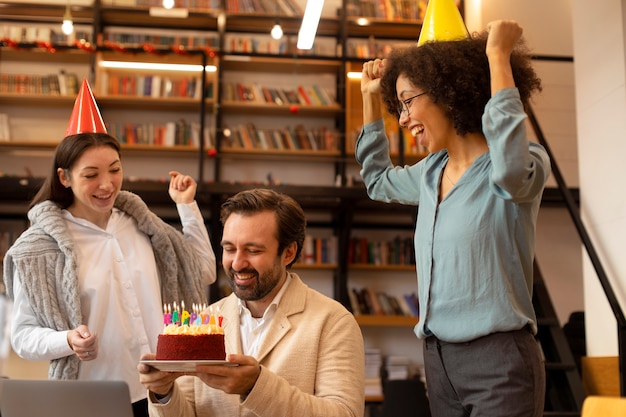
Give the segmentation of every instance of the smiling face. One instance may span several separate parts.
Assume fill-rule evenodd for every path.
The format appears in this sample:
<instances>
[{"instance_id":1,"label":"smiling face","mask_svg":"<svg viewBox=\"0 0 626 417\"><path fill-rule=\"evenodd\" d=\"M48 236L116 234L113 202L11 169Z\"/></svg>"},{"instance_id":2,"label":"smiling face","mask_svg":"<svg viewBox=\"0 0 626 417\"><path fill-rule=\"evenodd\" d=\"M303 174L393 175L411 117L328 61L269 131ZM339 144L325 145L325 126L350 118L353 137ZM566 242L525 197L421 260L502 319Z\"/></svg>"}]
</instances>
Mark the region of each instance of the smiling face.
<instances>
[{"instance_id":1,"label":"smiling face","mask_svg":"<svg viewBox=\"0 0 626 417\"><path fill-rule=\"evenodd\" d=\"M105 228L116 198L121 188L123 179L123 172L119 154L115 149L109 146L94 146L86 149L68 171L60 168L57 171L61 184L66 187L71 187L74 197L74 201L67 209L76 217L85 219L101 227Z\"/></svg>"},{"instance_id":2,"label":"smiling face","mask_svg":"<svg viewBox=\"0 0 626 417\"><path fill-rule=\"evenodd\" d=\"M246 301L249 308L255 317L260 317L266 308L280 289L286 278L286 266L295 258L296 242L291 243L282 253L278 253L277 224L275 214L271 211L262 211L251 214L231 213L224 224L223 235L221 243L223 250L222 263L232 289L239 298Z\"/></svg>"},{"instance_id":3,"label":"smiling face","mask_svg":"<svg viewBox=\"0 0 626 417\"><path fill-rule=\"evenodd\" d=\"M404 74L400 74L397 79L396 83L397 99L406 110L400 113L399 123L403 128L407 128L418 143L426 148L431 154L447 147L447 146L452 137L457 136L452 122L440 107L432 102L427 92L420 88L414 86Z\"/></svg>"}]
</instances>

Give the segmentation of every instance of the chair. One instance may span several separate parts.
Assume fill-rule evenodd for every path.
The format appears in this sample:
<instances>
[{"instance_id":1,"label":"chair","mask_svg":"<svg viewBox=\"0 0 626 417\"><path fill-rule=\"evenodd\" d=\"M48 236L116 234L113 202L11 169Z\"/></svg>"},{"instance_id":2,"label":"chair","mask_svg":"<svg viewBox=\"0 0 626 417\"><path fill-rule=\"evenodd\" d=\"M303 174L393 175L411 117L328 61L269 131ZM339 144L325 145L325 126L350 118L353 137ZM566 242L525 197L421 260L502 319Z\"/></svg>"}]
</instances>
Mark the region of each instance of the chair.
<instances>
[{"instance_id":1,"label":"chair","mask_svg":"<svg viewBox=\"0 0 626 417\"><path fill-rule=\"evenodd\" d=\"M626 416L626 398L622 397L596 396L589 396L584 400L581 417L622 417Z\"/></svg>"},{"instance_id":2,"label":"chair","mask_svg":"<svg viewBox=\"0 0 626 417\"><path fill-rule=\"evenodd\" d=\"M384 382L384 400L382 406L382 417L407 417L411 416L418 417L430 417L430 409L424 384L418 379L411 379L409 380L392 380Z\"/></svg>"}]
</instances>

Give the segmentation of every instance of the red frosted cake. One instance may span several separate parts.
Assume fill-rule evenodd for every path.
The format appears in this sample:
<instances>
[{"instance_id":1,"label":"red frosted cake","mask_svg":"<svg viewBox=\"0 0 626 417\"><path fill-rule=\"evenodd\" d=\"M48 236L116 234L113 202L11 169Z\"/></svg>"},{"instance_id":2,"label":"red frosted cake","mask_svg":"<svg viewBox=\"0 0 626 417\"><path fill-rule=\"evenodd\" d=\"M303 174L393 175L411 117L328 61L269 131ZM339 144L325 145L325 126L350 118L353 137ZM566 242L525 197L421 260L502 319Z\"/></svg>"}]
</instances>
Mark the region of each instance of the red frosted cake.
<instances>
[{"instance_id":1,"label":"red frosted cake","mask_svg":"<svg viewBox=\"0 0 626 417\"><path fill-rule=\"evenodd\" d=\"M215 313L212 307L193 305L191 313L185 309L184 303L178 304L174 303L173 310L171 305L164 305L164 329L162 334L158 335L156 354L156 360L225 360L226 354L225 350L224 333L222 326L222 318L219 314L219 307Z\"/></svg>"},{"instance_id":2,"label":"red frosted cake","mask_svg":"<svg viewBox=\"0 0 626 417\"><path fill-rule=\"evenodd\" d=\"M223 329L217 325L213 324L197 325L184 325L180 326L171 324L166 326L163 333L158 336L156 355L156 360L224 360L226 356Z\"/></svg>"}]
</instances>

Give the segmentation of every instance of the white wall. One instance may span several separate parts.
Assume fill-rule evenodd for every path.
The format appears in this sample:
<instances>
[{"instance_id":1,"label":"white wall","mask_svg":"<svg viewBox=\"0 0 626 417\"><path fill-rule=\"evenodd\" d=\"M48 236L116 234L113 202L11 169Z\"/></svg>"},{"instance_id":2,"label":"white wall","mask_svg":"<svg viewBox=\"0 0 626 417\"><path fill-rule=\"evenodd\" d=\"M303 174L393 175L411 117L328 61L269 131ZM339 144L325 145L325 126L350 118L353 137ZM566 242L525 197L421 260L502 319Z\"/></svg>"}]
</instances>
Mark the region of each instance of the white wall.
<instances>
[{"instance_id":1,"label":"white wall","mask_svg":"<svg viewBox=\"0 0 626 417\"><path fill-rule=\"evenodd\" d=\"M584 156L580 161L581 195L581 210L592 239L596 245L605 269L623 309L626 305L626 259L624 255L625 242L623 235L626 228L626 207L624 195L623 179L626 174L626 167L623 162L626 149L624 134L626 130L626 111L624 23L624 2L619 0L606 0L599 2L573 2L573 38L574 42L578 112L579 154ZM617 354L616 324L589 261L584 261L585 307L587 318L588 352L589 356L612 356Z\"/></svg>"}]
</instances>

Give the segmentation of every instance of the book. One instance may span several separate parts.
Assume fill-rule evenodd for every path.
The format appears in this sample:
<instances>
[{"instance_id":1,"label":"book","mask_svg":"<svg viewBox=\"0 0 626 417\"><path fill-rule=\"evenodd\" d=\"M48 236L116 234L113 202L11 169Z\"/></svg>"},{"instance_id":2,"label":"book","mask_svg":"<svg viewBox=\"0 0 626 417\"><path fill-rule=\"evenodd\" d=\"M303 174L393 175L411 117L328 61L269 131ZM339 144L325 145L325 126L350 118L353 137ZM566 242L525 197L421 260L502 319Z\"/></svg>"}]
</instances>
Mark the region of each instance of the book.
<instances>
[{"instance_id":1,"label":"book","mask_svg":"<svg viewBox=\"0 0 626 417\"><path fill-rule=\"evenodd\" d=\"M0 113L0 141L9 141L10 139L10 125L9 118L8 114L4 113Z\"/></svg>"}]
</instances>

